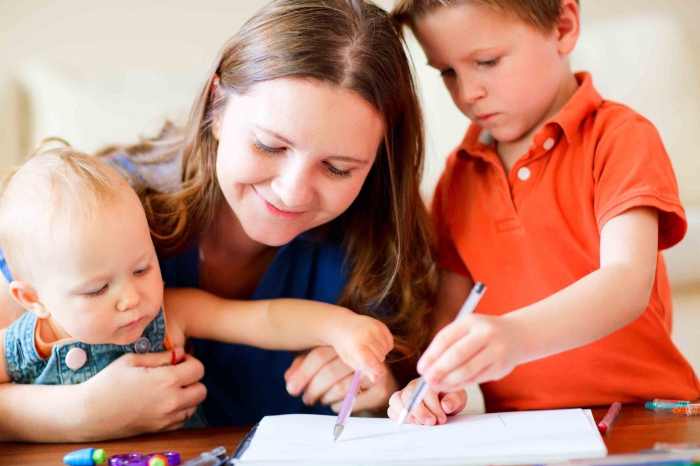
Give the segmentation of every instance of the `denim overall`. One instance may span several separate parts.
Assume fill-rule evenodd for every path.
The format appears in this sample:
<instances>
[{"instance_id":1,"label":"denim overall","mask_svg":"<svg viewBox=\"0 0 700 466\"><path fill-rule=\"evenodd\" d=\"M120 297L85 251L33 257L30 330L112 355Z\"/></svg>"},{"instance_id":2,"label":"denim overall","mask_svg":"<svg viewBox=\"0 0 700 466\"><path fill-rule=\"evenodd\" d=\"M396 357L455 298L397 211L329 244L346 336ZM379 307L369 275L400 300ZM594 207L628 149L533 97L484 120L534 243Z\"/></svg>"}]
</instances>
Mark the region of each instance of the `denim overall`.
<instances>
[{"instance_id":1,"label":"denim overall","mask_svg":"<svg viewBox=\"0 0 700 466\"><path fill-rule=\"evenodd\" d=\"M50 357L42 360L37 352L35 341L35 331L38 317L31 312L26 312L8 328L5 336L4 347L8 374L13 382L20 384L69 385L85 382L125 353L144 352L158 352L164 350L165 328L164 315L162 309L145 329L140 339L130 345L100 344L92 345L73 340L54 345ZM82 349L88 357L85 364L78 368L72 369L66 363L67 353L76 348Z\"/></svg>"}]
</instances>

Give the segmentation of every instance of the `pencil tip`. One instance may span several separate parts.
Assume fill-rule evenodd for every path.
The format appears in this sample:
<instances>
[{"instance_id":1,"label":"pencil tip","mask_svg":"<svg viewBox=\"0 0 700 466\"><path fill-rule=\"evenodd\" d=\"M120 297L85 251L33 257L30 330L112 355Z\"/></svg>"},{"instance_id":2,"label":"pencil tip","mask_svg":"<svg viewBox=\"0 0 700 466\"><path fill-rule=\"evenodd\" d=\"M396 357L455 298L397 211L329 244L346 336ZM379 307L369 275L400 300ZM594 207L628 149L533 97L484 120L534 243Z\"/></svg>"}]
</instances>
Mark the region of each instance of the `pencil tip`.
<instances>
[{"instance_id":1,"label":"pencil tip","mask_svg":"<svg viewBox=\"0 0 700 466\"><path fill-rule=\"evenodd\" d=\"M398 420L398 425L402 425L405 421L408 416L408 410L405 408L404 408L401 413Z\"/></svg>"},{"instance_id":2,"label":"pencil tip","mask_svg":"<svg viewBox=\"0 0 700 466\"><path fill-rule=\"evenodd\" d=\"M336 425L334 429L334 442L338 439L343 430L343 425Z\"/></svg>"}]
</instances>

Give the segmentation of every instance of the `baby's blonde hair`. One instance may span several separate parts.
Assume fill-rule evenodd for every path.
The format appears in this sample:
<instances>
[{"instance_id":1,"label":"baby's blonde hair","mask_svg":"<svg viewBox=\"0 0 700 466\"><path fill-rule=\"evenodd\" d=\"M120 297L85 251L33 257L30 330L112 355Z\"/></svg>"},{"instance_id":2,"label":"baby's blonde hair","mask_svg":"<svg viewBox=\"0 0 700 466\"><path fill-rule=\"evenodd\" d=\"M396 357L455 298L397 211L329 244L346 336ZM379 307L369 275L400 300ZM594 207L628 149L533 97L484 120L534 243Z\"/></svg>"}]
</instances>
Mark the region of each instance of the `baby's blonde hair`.
<instances>
[{"instance_id":1,"label":"baby's blonde hair","mask_svg":"<svg viewBox=\"0 0 700 466\"><path fill-rule=\"evenodd\" d=\"M73 149L69 146L41 152L43 145L4 179L0 188L0 243L13 279L29 279L31 272L32 245L36 234L50 234L56 220L69 227L74 219L90 219L100 210L124 194L130 187L119 173L102 160Z\"/></svg>"}]
</instances>

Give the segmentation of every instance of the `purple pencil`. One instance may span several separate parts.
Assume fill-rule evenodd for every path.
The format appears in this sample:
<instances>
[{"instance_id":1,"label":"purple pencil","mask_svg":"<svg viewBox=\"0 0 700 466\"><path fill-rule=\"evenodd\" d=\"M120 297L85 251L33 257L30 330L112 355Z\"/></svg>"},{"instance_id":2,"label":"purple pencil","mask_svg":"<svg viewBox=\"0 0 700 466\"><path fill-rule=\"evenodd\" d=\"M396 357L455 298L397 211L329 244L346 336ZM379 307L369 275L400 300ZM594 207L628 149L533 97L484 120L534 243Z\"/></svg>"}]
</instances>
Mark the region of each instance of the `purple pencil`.
<instances>
[{"instance_id":1,"label":"purple pencil","mask_svg":"<svg viewBox=\"0 0 700 466\"><path fill-rule=\"evenodd\" d=\"M360 365L356 371L349 390L343 402L343 404L337 418L334 430L334 442L338 439L341 434L350 415L360 388L361 382L363 377L364 365Z\"/></svg>"}]
</instances>

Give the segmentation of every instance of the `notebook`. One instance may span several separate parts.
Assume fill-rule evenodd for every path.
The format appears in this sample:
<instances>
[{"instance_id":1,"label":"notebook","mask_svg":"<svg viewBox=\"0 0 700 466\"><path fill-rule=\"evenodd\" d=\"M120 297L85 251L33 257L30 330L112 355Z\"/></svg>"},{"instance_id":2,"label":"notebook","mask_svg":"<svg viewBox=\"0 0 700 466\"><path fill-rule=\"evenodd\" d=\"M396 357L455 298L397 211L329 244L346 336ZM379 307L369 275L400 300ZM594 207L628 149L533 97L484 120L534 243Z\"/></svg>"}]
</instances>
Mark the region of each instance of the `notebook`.
<instances>
[{"instance_id":1,"label":"notebook","mask_svg":"<svg viewBox=\"0 0 700 466\"><path fill-rule=\"evenodd\" d=\"M236 452L236 464L305 464L431 464L518 464L600 457L608 454L605 445L597 429L590 410L568 409L560 410L496 413L450 417L446 425L430 426L399 425L388 419L364 418L350 418L338 442L333 441L334 416L307 415L303 414L264 417Z\"/></svg>"}]
</instances>

